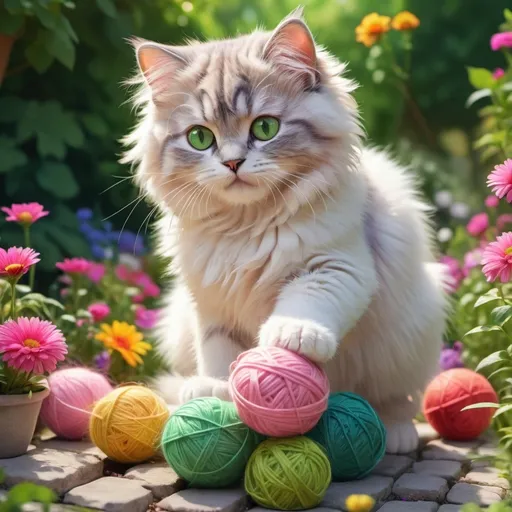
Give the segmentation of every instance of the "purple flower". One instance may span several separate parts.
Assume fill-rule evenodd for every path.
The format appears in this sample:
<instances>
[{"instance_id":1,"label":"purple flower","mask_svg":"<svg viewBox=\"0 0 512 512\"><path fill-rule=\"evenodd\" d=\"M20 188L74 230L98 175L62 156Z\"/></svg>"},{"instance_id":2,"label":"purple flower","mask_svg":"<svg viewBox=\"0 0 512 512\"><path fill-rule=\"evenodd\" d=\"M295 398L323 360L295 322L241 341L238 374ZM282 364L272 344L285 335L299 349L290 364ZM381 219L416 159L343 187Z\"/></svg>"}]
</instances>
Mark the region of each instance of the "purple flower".
<instances>
[{"instance_id":1,"label":"purple flower","mask_svg":"<svg viewBox=\"0 0 512 512\"><path fill-rule=\"evenodd\" d=\"M440 368L444 371L455 368L460 368L465 367L461 359L461 355L463 347L462 343L458 341L453 344L453 347L446 346L442 349L439 362Z\"/></svg>"},{"instance_id":2,"label":"purple flower","mask_svg":"<svg viewBox=\"0 0 512 512\"><path fill-rule=\"evenodd\" d=\"M78 220L82 221L86 221L92 219L93 215L93 213L91 209L87 208L82 208L77 210L76 215Z\"/></svg>"},{"instance_id":3,"label":"purple flower","mask_svg":"<svg viewBox=\"0 0 512 512\"><path fill-rule=\"evenodd\" d=\"M101 371L108 372L111 362L111 357L108 351L103 351L95 357L95 363L97 368Z\"/></svg>"}]
</instances>

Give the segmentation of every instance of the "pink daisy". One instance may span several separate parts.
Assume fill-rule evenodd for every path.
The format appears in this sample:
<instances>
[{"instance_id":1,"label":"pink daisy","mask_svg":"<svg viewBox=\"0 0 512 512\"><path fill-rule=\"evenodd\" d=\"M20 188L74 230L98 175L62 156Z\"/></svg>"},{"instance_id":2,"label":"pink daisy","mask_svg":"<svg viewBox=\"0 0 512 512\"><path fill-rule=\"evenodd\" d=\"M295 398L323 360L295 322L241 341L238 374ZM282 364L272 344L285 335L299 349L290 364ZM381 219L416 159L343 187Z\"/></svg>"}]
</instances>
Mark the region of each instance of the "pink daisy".
<instances>
[{"instance_id":1,"label":"pink daisy","mask_svg":"<svg viewBox=\"0 0 512 512\"><path fill-rule=\"evenodd\" d=\"M93 303L87 308L89 313L91 314L95 322L100 322L110 314L110 308L107 304L103 303Z\"/></svg>"},{"instance_id":2,"label":"pink daisy","mask_svg":"<svg viewBox=\"0 0 512 512\"><path fill-rule=\"evenodd\" d=\"M136 307L135 312L135 323L139 328L146 329L152 329L155 325L158 319L159 310L155 309L154 310L148 309L141 305Z\"/></svg>"},{"instance_id":3,"label":"pink daisy","mask_svg":"<svg viewBox=\"0 0 512 512\"><path fill-rule=\"evenodd\" d=\"M62 271L66 273L73 274L87 274L90 270L91 266L91 262L83 258L65 258L63 262L56 263L56 267Z\"/></svg>"},{"instance_id":4,"label":"pink daisy","mask_svg":"<svg viewBox=\"0 0 512 512\"><path fill-rule=\"evenodd\" d=\"M467 230L470 235L476 237L482 235L486 231L489 226L489 221L487 213L480 213L473 216L469 221L467 225Z\"/></svg>"},{"instance_id":5,"label":"pink daisy","mask_svg":"<svg viewBox=\"0 0 512 512\"><path fill-rule=\"evenodd\" d=\"M36 202L30 203L11 204L11 207L3 207L0 209L8 215L6 220L10 222L18 222L25 225L30 225L41 218L46 216L50 213L44 210L44 206Z\"/></svg>"},{"instance_id":6,"label":"pink daisy","mask_svg":"<svg viewBox=\"0 0 512 512\"><path fill-rule=\"evenodd\" d=\"M506 283L510 280L512 273L512 232L507 232L497 237L496 241L490 243L484 251L482 259L483 269L482 269L487 279L487 281L492 282L499 278L502 283Z\"/></svg>"},{"instance_id":7,"label":"pink daisy","mask_svg":"<svg viewBox=\"0 0 512 512\"><path fill-rule=\"evenodd\" d=\"M489 175L487 181L487 186L490 187L498 198L506 198L507 202L512 203L512 159L508 159L502 164L496 165L493 171Z\"/></svg>"},{"instance_id":8,"label":"pink daisy","mask_svg":"<svg viewBox=\"0 0 512 512\"><path fill-rule=\"evenodd\" d=\"M486 197L485 202L485 206L489 208L494 208L498 207L499 203L499 198L494 195L490 195Z\"/></svg>"},{"instance_id":9,"label":"pink daisy","mask_svg":"<svg viewBox=\"0 0 512 512\"><path fill-rule=\"evenodd\" d=\"M493 51L497 51L504 48L512 48L512 32L501 32L493 35L490 40L490 46Z\"/></svg>"},{"instance_id":10,"label":"pink daisy","mask_svg":"<svg viewBox=\"0 0 512 512\"><path fill-rule=\"evenodd\" d=\"M27 273L30 267L40 261L39 254L30 248L24 248L12 247L7 250L0 248L0 276L12 279L19 279L23 274Z\"/></svg>"},{"instance_id":11,"label":"pink daisy","mask_svg":"<svg viewBox=\"0 0 512 512\"><path fill-rule=\"evenodd\" d=\"M63 361L67 352L67 348L63 334L50 322L35 317L29 318L21 317L16 320L11 320L0 326L0 352L4 361L10 367L22 371L39 375L55 370L58 361Z\"/></svg>"},{"instance_id":12,"label":"pink daisy","mask_svg":"<svg viewBox=\"0 0 512 512\"><path fill-rule=\"evenodd\" d=\"M497 68L493 71L492 75L495 80L499 80L501 78L505 75L505 71L501 68Z\"/></svg>"},{"instance_id":13,"label":"pink daisy","mask_svg":"<svg viewBox=\"0 0 512 512\"><path fill-rule=\"evenodd\" d=\"M106 271L105 265L100 263L90 263L90 267L87 273L87 277L93 282L95 283L99 283L104 276Z\"/></svg>"},{"instance_id":14,"label":"pink daisy","mask_svg":"<svg viewBox=\"0 0 512 512\"><path fill-rule=\"evenodd\" d=\"M464 277L463 273L458 260L450 256L445 255L440 258L439 262L447 267L447 282L445 283L446 291L449 293L454 293L458 288Z\"/></svg>"}]
</instances>

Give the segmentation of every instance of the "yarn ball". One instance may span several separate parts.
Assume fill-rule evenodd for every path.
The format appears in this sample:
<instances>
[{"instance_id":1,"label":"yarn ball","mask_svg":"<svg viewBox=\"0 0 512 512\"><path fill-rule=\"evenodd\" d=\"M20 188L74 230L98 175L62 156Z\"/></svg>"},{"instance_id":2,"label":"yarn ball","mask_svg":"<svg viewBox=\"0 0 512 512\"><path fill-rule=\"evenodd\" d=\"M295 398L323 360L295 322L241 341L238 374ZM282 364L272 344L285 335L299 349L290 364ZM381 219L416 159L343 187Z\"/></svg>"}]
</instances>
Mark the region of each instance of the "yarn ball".
<instances>
[{"instance_id":1,"label":"yarn ball","mask_svg":"<svg viewBox=\"0 0 512 512\"><path fill-rule=\"evenodd\" d=\"M331 481L331 470L329 461L323 449L316 443L304 436L290 438L270 439L263 442L256 448L247 465L245 475L245 489L255 502L264 507L281 510L300 510L315 507L321 502Z\"/></svg>"},{"instance_id":2,"label":"yarn ball","mask_svg":"<svg viewBox=\"0 0 512 512\"><path fill-rule=\"evenodd\" d=\"M489 408L481 408L462 411L462 409L470 405L485 402L498 403L498 396L487 379L481 375L471 370L462 368L456 368L440 373L430 382L425 392L423 404L424 416L430 424L442 437L453 440L470 440L476 438L486 430L490 425L495 409Z\"/></svg>"},{"instance_id":3,"label":"yarn ball","mask_svg":"<svg viewBox=\"0 0 512 512\"><path fill-rule=\"evenodd\" d=\"M40 413L40 418L43 423L58 436L70 440L79 440L87 435L91 412L95 403L114 389L105 376L101 374L86 368L75 367L56 371L49 376L48 380L51 393L43 402Z\"/></svg>"},{"instance_id":4,"label":"yarn ball","mask_svg":"<svg viewBox=\"0 0 512 512\"><path fill-rule=\"evenodd\" d=\"M117 388L98 402L94 408L90 420L89 428L91 440L112 460L123 463L132 463L145 461L156 454L164 426L169 416L168 408L164 401L148 388L141 386L131 385Z\"/></svg>"},{"instance_id":5,"label":"yarn ball","mask_svg":"<svg viewBox=\"0 0 512 512\"><path fill-rule=\"evenodd\" d=\"M261 440L260 436L241 421L233 404L214 397L192 399L175 411L165 426L162 437L162 451L168 463L178 475L195 487L224 487L239 483L242 479L245 466L251 454Z\"/></svg>"},{"instance_id":6,"label":"yarn ball","mask_svg":"<svg viewBox=\"0 0 512 512\"><path fill-rule=\"evenodd\" d=\"M384 455L386 446L386 430L378 415L366 400L353 393L344 392L331 394L329 398L327 409L314 429L309 432L307 436L317 442L325 449L331 465L333 481L345 481L361 478L370 473Z\"/></svg>"},{"instance_id":7,"label":"yarn ball","mask_svg":"<svg viewBox=\"0 0 512 512\"><path fill-rule=\"evenodd\" d=\"M327 406L329 387L327 376L320 367L297 353L276 347L258 347L242 353L231 365L229 382L230 392L240 417L249 427L262 434L275 437L287 437L306 433L315 426Z\"/></svg>"}]
</instances>

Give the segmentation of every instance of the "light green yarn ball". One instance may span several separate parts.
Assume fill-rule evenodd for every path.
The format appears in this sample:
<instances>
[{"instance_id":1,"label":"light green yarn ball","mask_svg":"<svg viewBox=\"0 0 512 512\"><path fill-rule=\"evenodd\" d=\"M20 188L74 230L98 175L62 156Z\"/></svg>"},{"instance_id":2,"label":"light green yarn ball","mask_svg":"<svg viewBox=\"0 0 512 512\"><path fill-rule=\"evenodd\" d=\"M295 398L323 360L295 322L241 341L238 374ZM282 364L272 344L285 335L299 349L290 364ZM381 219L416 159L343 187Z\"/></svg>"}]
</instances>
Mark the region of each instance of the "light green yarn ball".
<instances>
[{"instance_id":1,"label":"light green yarn ball","mask_svg":"<svg viewBox=\"0 0 512 512\"><path fill-rule=\"evenodd\" d=\"M270 439L263 442L257 447L248 462L245 475L245 489L255 502L264 507L282 510L301 510L317 506L322 500L331 480L331 470L329 461L323 449L317 444L306 437L299 437Z\"/></svg>"},{"instance_id":2,"label":"light green yarn ball","mask_svg":"<svg viewBox=\"0 0 512 512\"><path fill-rule=\"evenodd\" d=\"M177 474L189 482L192 487L224 487L239 483L242 479L245 466L251 454L261 440L260 436L244 424L240 419L233 404L213 397L193 399L175 411L165 426L162 437L162 451L167 461Z\"/></svg>"},{"instance_id":3,"label":"light green yarn ball","mask_svg":"<svg viewBox=\"0 0 512 512\"><path fill-rule=\"evenodd\" d=\"M343 393L334 393L329 397L327 410L323 414L315 428L306 435L321 445L326 451L332 467L332 480L337 481L346 481L364 477L373 469L382 458L385 452L386 442L386 430L379 417L375 411L366 400L355 394L347 392Z\"/></svg>"}]
</instances>

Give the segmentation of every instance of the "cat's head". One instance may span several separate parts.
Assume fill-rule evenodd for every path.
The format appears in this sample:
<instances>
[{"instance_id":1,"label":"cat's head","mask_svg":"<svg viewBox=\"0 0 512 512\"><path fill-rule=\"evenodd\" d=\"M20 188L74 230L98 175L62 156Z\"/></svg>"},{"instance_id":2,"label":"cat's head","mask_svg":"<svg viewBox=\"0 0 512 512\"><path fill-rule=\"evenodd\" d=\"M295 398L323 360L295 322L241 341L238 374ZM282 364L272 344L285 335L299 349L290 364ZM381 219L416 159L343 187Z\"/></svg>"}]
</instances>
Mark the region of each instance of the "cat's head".
<instances>
[{"instance_id":1,"label":"cat's head","mask_svg":"<svg viewBox=\"0 0 512 512\"><path fill-rule=\"evenodd\" d=\"M309 30L300 13L294 12L271 33L259 32L233 39L173 47L136 39L135 44L142 88L137 100L142 107L141 123L125 140L133 147L126 154L125 161L138 163L137 179L155 200L169 207L179 215L209 214L213 206L258 205L266 208L289 203L306 204L316 196L329 193L330 188L339 185L343 172L353 159L360 132L357 120L356 106L350 94L354 88L353 83L339 76L344 67L316 46Z\"/></svg>"}]
</instances>

